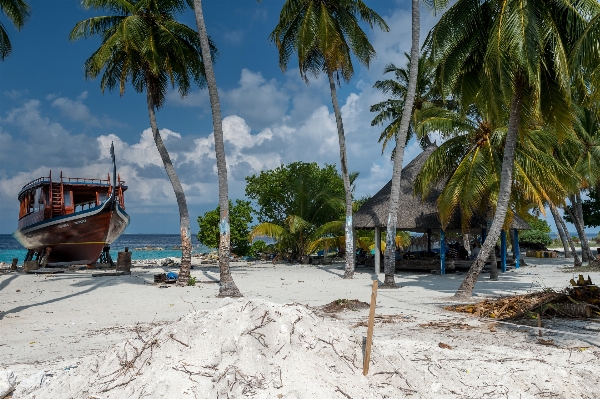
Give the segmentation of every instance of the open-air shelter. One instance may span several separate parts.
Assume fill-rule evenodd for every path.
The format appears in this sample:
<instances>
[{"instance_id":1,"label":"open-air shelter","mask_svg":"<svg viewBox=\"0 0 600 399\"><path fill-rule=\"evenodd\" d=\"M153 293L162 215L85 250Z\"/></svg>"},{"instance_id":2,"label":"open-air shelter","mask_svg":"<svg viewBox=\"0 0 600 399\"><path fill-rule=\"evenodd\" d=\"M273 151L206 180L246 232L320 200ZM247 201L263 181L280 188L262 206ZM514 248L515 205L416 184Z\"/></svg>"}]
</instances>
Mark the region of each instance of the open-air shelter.
<instances>
[{"instance_id":1,"label":"open-air shelter","mask_svg":"<svg viewBox=\"0 0 600 399\"><path fill-rule=\"evenodd\" d=\"M461 216L458 209L447 225L443 226L440 222L437 201L443 188L441 184L434 188L424 200L414 194L414 183L417 175L428 158L438 146L433 143L402 169L398 203L399 203L396 226L397 230L413 232L428 233L428 251L431 251L431 230L440 230L440 246L444 249L446 232L462 232ZM375 254L380 254L381 228L386 229L389 210L389 203L392 183L391 179L386 185L363 205L353 216L353 228L361 230L375 229ZM488 221L485 215L475 214L469 224L470 228L469 233L477 233L485 237ZM514 246L515 251L518 255L518 231L531 228L521 217L514 215L510 228L513 230ZM502 271L506 271L506 231L502 230L501 235L501 263ZM445 256L444 251L440 250L440 273L445 275ZM375 255L375 273L380 272L380 257ZM519 256L517 256L515 268L519 268Z\"/></svg>"}]
</instances>

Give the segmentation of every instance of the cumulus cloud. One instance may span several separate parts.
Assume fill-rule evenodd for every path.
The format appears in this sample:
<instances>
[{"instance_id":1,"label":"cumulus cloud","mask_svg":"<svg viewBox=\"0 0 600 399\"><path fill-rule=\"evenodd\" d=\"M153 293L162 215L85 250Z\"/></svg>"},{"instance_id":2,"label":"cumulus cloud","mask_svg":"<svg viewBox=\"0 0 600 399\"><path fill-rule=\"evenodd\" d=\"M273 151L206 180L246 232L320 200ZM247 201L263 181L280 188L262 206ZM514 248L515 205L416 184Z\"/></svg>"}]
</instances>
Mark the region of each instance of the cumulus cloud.
<instances>
[{"instance_id":1,"label":"cumulus cloud","mask_svg":"<svg viewBox=\"0 0 600 399\"><path fill-rule=\"evenodd\" d=\"M64 97L55 98L52 102L52 106L58 109L62 115L74 121L82 122L90 126L100 127L100 122L96 117L92 115L88 107L82 102L87 96L87 92L84 92L74 100Z\"/></svg>"},{"instance_id":2,"label":"cumulus cloud","mask_svg":"<svg viewBox=\"0 0 600 399\"><path fill-rule=\"evenodd\" d=\"M254 129L260 130L273 124L281 122L288 108L289 96L285 91L280 88L276 80L272 79L268 81L259 73L252 72L247 69L243 69L241 73L241 77L238 83L238 87L228 91L223 91L222 96L224 100L225 108L225 113L238 115L245 119L248 123Z\"/></svg>"}]
</instances>

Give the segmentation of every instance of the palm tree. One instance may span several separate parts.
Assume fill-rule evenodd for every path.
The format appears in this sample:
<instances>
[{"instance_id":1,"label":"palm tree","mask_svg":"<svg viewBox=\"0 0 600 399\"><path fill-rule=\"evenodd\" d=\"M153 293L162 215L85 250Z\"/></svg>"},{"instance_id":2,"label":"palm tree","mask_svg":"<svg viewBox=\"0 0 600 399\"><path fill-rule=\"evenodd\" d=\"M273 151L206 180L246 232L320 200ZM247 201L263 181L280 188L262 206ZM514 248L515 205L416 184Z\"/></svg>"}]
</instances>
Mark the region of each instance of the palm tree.
<instances>
[{"instance_id":1,"label":"palm tree","mask_svg":"<svg viewBox=\"0 0 600 399\"><path fill-rule=\"evenodd\" d=\"M189 216L184 192L162 139L157 125L155 112L164 104L166 92L169 84L176 86L183 97L187 94L192 80L200 87L205 86L204 65L200 56L200 44L196 32L187 26L176 21L173 15L184 10L186 5L185 0L81 0L84 8L102 9L111 11L112 15L89 18L76 24L70 34L70 40L98 36L102 39L100 47L86 60L84 67L85 77L93 79L101 75L101 90L119 88L120 95L124 95L126 83L130 80L137 92L146 92L148 113L154 140L168 176L173 187L179 208L182 256L178 284L185 285L189 279L191 262L191 240ZM216 53L216 48L212 45L212 51Z\"/></svg>"},{"instance_id":2,"label":"palm tree","mask_svg":"<svg viewBox=\"0 0 600 399\"><path fill-rule=\"evenodd\" d=\"M25 24L30 15L30 8L25 0L0 0L0 9L18 30ZM7 33L3 24L0 22L0 61L3 61L12 51L12 46Z\"/></svg>"},{"instance_id":3,"label":"palm tree","mask_svg":"<svg viewBox=\"0 0 600 399\"><path fill-rule=\"evenodd\" d=\"M279 53L279 65L284 72L293 53L297 53L300 75L308 83L307 74L318 76L322 71L327 74L337 126L340 151L340 162L345 191L346 217L345 232L346 240L346 265L344 278L352 278L354 273L354 256L352 212L352 195L346 157L345 137L340 108L338 102L335 81L341 78L348 83L354 72L351 58L352 54L358 61L367 66L375 56L375 51L359 24L359 18L373 29L374 25L385 31L390 30L384 20L361 0L288 0L284 3L280 16L279 22L268 38L276 43Z\"/></svg>"},{"instance_id":4,"label":"palm tree","mask_svg":"<svg viewBox=\"0 0 600 399\"><path fill-rule=\"evenodd\" d=\"M519 133L523 133L532 117L539 117L560 135L570 130L573 119L570 103L571 68L567 51L582 33L588 23L577 8L580 4L565 0L536 0L525 2L514 0L488 0L477 2L458 0L443 16L429 34L425 44L436 64L439 83L445 92L457 93L463 104L469 104L481 92L485 93L490 106L492 119L497 120L506 109L509 113L495 216L487 238L478 257L455 295L459 297L470 296L483 265L498 238L508 210L514 171L515 149Z\"/></svg>"},{"instance_id":5,"label":"palm tree","mask_svg":"<svg viewBox=\"0 0 600 399\"><path fill-rule=\"evenodd\" d=\"M571 159L573 167L581 178L580 185L576 191L569 196L571 203L571 208L565 208L576 228L581 241L582 249L582 257L583 261L588 261L592 263L597 263L595 257L592 253L589 244L584 228L584 222L581 195L580 190L588 190L600 181L600 119L598 116L597 106L590 108L584 107L581 100L580 102L575 95L574 104L577 114L577 121L575 125L576 139ZM564 145L560 150L565 149Z\"/></svg>"},{"instance_id":6,"label":"palm tree","mask_svg":"<svg viewBox=\"0 0 600 399\"><path fill-rule=\"evenodd\" d=\"M384 74L394 74L394 78L377 81L373 87L388 95L388 99L371 106L369 111L378 113L372 121L370 126L383 125L389 122L380 135L379 142L383 142L382 147L382 154L390 142L394 140L400 129L405 100L408 89L410 62L410 54L404 53L408 60L406 68L400 68L392 64L385 65ZM418 63L417 79L412 114L406 139L407 144L415 134L415 127L419 121L419 111L433 107L449 106L448 101L444 102L438 89L434 84L435 74L435 69L430 61L425 55L420 55ZM424 134L419 139L422 148L426 148L431 142L428 134ZM392 159L396 153L392 152Z\"/></svg>"},{"instance_id":7,"label":"palm tree","mask_svg":"<svg viewBox=\"0 0 600 399\"><path fill-rule=\"evenodd\" d=\"M215 148L219 186L220 230L219 257L220 281L219 297L238 297L242 296L233 279L231 274L229 261L230 257L230 232L228 186L226 160L223 137L222 120L216 79L212 65L211 45L207 33L203 15L201 0L187 0L188 4L194 9L205 70L205 74L208 87L212 113L214 134Z\"/></svg>"},{"instance_id":8,"label":"palm tree","mask_svg":"<svg viewBox=\"0 0 600 399\"><path fill-rule=\"evenodd\" d=\"M395 267L395 242L394 238L396 234L397 216L399 205L398 201L400 186L402 166L405 146L412 113L417 84L418 68L418 62L414 62L410 64L408 84L402 112L402 117L396 138L396 144L394 152L392 179L386 234L386 246L384 262L384 269L385 279L382 288L397 288L394 277ZM410 60L417 60L419 56L420 18L419 0L412 0L412 16L411 20L412 26ZM447 0L427 0L424 2L435 11L445 8L447 4Z\"/></svg>"},{"instance_id":9,"label":"palm tree","mask_svg":"<svg viewBox=\"0 0 600 399\"><path fill-rule=\"evenodd\" d=\"M455 112L431 109L423 113L423 119L417 127L419 132L436 130L447 136L454 135L432 153L415 179L415 192L425 198L433 188L445 184L438 199L438 206L442 226L447 225L458 207L461 214L463 232L469 231L471 218L475 213L488 214L488 220L493 220L498 195L502 160L500 155L506 139L507 129L503 126L494 126L489 120L482 118L475 107L471 107L470 116L466 118ZM552 155L552 150L558 143L556 136L547 130L532 129L517 142L515 153L515 171L512 190L510 213L503 223L504 227L508 227L513 212L524 216L532 207L542 212L546 203L550 201L562 201L567 192L577 185L578 179L574 170Z\"/></svg>"}]
</instances>

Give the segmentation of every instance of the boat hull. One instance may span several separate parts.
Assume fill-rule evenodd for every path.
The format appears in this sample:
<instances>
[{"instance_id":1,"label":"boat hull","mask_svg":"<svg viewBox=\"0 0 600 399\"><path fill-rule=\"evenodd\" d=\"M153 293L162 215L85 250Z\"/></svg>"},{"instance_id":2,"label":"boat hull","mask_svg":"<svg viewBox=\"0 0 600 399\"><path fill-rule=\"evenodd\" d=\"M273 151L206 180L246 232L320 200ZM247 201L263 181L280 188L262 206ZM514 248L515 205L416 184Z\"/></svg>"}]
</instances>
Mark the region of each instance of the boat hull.
<instances>
[{"instance_id":1,"label":"boat hull","mask_svg":"<svg viewBox=\"0 0 600 399\"><path fill-rule=\"evenodd\" d=\"M105 203L97 207L75 213L33 223L28 225L20 223L19 228L13 235L24 247L35 252L41 252L50 246L51 250L47 260L47 266L63 266L77 264L91 264L96 262L105 246L109 245L121 235L129 223L129 215L114 201L106 201Z\"/></svg>"}]
</instances>

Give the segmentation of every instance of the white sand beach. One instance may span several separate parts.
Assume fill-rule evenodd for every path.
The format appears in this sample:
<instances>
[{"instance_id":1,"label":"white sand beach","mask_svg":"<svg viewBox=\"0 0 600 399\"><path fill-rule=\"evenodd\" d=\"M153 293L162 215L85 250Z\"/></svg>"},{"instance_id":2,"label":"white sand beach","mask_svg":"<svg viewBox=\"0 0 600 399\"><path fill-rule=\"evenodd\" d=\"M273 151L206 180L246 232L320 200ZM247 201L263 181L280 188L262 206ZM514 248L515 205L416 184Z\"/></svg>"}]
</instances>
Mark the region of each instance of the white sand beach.
<instances>
[{"instance_id":1,"label":"white sand beach","mask_svg":"<svg viewBox=\"0 0 600 399\"><path fill-rule=\"evenodd\" d=\"M321 266L239 262L232 265L233 278L245 297L238 299L217 299L219 274L217 267L195 266L191 273L198 281L195 287L161 287L153 282L153 275L165 271L166 267L134 265L130 276L92 277L99 270L81 270L52 275L35 275L10 272L0 273L0 370L13 372L19 384L13 398L248 398L386 398L409 397L432 398L540 398L600 398L600 322L587 320L544 319L542 331L545 345L539 342L537 321L501 322L443 310L465 275L456 273L443 276L417 272L396 274L399 289L378 291L376 316L388 315L375 323L372 360L368 377L362 376L362 348L368 309L327 315L318 308L340 298L370 301L372 279L384 277L359 266L354 280L342 280L343 264ZM563 288L574 275L560 270L566 265L571 266L571 259L526 259L529 265L500 275L500 281L489 281L489 274L481 274L472 299ZM108 382L100 377L123 368L138 349L147 356ZM262 322L272 320L259 335L247 334ZM589 274L594 282L600 281L600 273ZM32 389L44 379L44 388Z\"/></svg>"}]
</instances>

